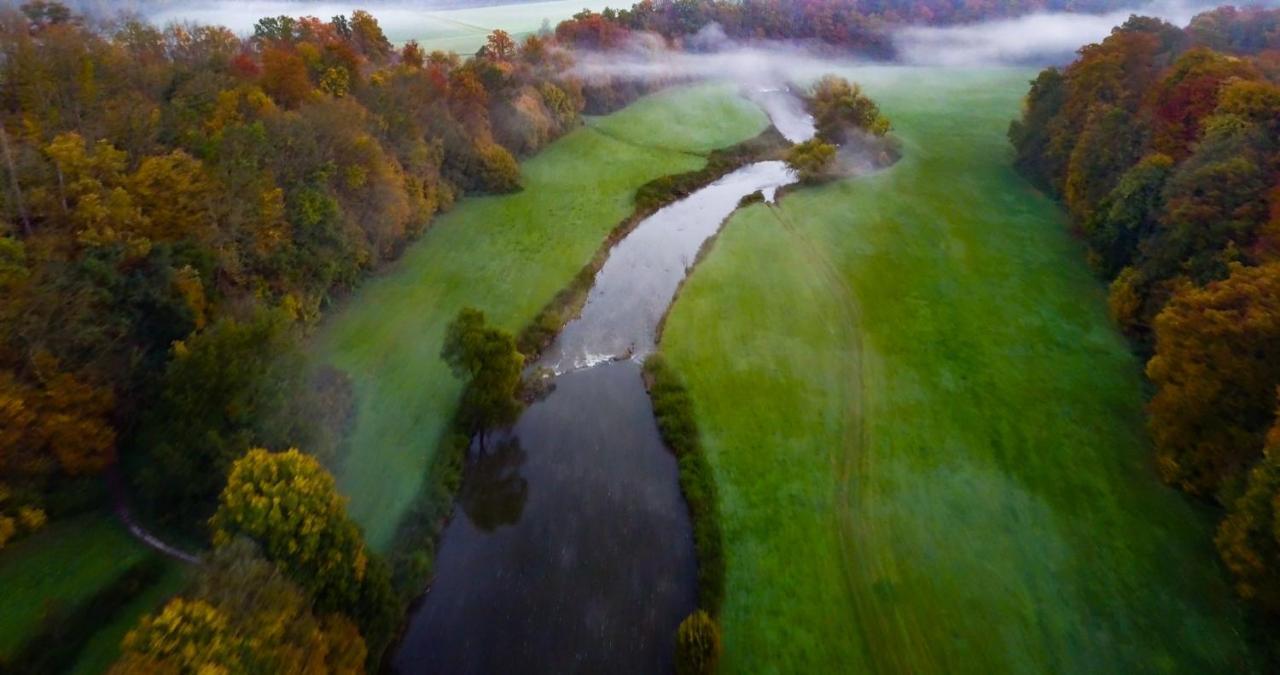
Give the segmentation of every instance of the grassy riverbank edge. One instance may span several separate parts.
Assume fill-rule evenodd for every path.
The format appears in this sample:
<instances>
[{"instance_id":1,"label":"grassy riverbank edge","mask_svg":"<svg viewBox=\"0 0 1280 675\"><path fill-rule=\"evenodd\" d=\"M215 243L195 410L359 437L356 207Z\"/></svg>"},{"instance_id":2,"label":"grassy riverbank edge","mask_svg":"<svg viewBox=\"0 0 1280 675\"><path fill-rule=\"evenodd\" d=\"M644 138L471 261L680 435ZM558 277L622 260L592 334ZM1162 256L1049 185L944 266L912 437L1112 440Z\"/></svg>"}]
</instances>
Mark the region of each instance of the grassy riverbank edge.
<instances>
[{"instance_id":1,"label":"grassy riverbank edge","mask_svg":"<svg viewBox=\"0 0 1280 675\"><path fill-rule=\"evenodd\" d=\"M697 565L697 587L698 607L714 617L718 616L724 599L726 563L724 549L724 536L720 513L719 494L713 471L703 449L692 399L680 376L659 351L646 358L643 369L643 377L663 441L677 458L680 484L691 520Z\"/></svg>"},{"instance_id":2,"label":"grassy riverbank edge","mask_svg":"<svg viewBox=\"0 0 1280 675\"><path fill-rule=\"evenodd\" d=\"M517 344L529 363L535 360L569 322L579 315L596 276L608 258L611 249L652 214L750 163L780 157L790 143L771 125L756 136L728 147L710 151L702 169L663 176L645 183L636 190L634 211L615 225L586 264L519 333ZM417 497L401 519L387 557L392 570L393 587L406 610L429 589L433 579L435 555L443 532L453 515L456 495L460 489L470 440L463 426L454 418L443 433ZM691 505L699 567L699 606L715 615L723 595L723 537L716 525L699 525L700 519ZM680 459L681 488L690 504L700 495L708 495L712 510L719 514L709 466L699 453L685 452L688 442L668 440L666 430L662 436L677 457L697 455L701 461ZM388 649L383 660L394 650Z\"/></svg>"}]
</instances>

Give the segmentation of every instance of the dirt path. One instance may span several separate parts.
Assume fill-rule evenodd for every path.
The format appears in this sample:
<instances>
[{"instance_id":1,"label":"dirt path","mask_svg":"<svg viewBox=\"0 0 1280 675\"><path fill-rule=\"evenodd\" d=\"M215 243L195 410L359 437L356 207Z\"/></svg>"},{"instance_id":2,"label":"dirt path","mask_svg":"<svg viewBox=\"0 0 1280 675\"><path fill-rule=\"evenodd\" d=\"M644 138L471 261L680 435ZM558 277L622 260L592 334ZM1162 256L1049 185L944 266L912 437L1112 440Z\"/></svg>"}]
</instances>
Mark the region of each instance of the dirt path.
<instances>
[{"instance_id":1,"label":"dirt path","mask_svg":"<svg viewBox=\"0 0 1280 675\"><path fill-rule=\"evenodd\" d=\"M147 530L137 522L128 506L127 492L123 481L116 468L112 468L108 473L106 478L111 496L113 510L117 517L127 528L134 537L150 548L173 559L190 564L198 564L200 561L198 557L165 542Z\"/></svg>"}]
</instances>

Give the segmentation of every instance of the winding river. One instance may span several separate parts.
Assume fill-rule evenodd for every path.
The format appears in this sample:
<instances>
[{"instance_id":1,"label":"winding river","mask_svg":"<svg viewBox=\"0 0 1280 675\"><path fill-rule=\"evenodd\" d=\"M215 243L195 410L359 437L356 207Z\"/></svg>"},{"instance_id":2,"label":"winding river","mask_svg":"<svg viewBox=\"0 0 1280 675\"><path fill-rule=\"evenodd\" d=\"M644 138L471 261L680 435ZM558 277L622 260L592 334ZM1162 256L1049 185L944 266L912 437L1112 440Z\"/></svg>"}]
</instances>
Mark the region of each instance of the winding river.
<instances>
[{"instance_id":1,"label":"winding river","mask_svg":"<svg viewBox=\"0 0 1280 675\"><path fill-rule=\"evenodd\" d=\"M696 572L691 526L679 487L676 460L663 445L641 377L640 361L655 349L656 327L704 241L716 232L745 196L760 190L770 202L777 189L796 180L783 161L767 161L746 165L645 219L614 248L596 277L581 315L566 326L538 363L556 373L550 394L529 406L510 430L493 434L485 452L474 451L459 495L457 513L444 532L437 557L435 583L412 615L393 664L402 673L508 673L541 672L661 673L671 671L676 626L695 608ZM813 124L792 94L780 89L759 89L748 92L788 140L801 141L813 135Z\"/></svg>"}]
</instances>

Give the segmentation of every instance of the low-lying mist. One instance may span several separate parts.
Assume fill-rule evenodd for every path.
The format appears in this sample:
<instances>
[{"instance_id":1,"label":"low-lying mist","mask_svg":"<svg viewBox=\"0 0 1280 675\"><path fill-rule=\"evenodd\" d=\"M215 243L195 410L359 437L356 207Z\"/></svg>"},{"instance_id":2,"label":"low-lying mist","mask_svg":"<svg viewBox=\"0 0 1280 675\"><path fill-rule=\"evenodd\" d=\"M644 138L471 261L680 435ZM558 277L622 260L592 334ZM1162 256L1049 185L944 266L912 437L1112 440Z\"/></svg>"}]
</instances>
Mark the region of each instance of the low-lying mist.
<instances>
[{"instance_id":1,"label":"low-lying mist","mask_svg":"<svg viewBox=\"0 0 1280 675\"><path fill-rule=\"evenodd\" d=\"M964 66L1001 65L1053 65L1069 61L1081 46L1099 41L1134 14L1159 18L1178 26L1185 26L1194 15L1212 6L1173 0L1159 0L1143 6L1101 14L1056 13L1040 13L1011 18L948 27L912 26L901 28L893 34L893 43L900 62L918 65Z\"/></svg>"},{"instance_id":2,"label":"low-lying mist","mask_svg":"<svg viewBox=\"0 0 1280 675\"><path fill-rule=\"evenodd\" d=\"M1102 39L1134 14L1159 18L1184 27L1194 15L1213 5L1175 0L1160 0L1139 7L1102 14L1043 13L955 26L904 26L891 33L897 58L892 63L903 65L957 67L1034 66L1062 65L1072 60L1079 47ZM658 36L638 35L622 50L605 53L577 53L576 74L589 80L609 78L644 80L725 78L748 85L771 86L790 81L809 81L831 70L867 64L871 61L830 55L829 50L817 51L799 43L772 41L735 42L713 23L684 41L685 50L670 50Z\"/></svg>"}]
</instances>

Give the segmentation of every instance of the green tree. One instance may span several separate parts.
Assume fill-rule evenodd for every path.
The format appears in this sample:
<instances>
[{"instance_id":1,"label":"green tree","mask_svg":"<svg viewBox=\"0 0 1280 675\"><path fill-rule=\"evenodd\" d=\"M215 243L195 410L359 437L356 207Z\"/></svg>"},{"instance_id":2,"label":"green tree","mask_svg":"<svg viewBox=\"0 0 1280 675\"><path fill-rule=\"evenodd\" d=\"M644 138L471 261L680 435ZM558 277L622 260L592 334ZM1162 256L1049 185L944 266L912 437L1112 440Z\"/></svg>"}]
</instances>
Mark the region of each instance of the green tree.
<instances>
[{"instance_id":1,"label":"green tree","mask_svg":"<svg viewBox=\"0 0 1280 675\"><path fill-rule=\"evenodd\" d=\"M696 610L682 621L677 632L676 655L676 671L678 675L709 675L717 671L722 648L719 627L713 618L703 610Z\"/></svg>"},{"instance_id":2,"label":"green tree","mask_svg":"<svg viewBox=\"0 0 1280 675\"><path fill-rule=\"evenodd\" d=\"M171 360L159 384L159 399L144 419L143 428L135 442L147 451L148 461L138 476L141 489L155 502L160 516L179 524L207 517L233 461L253 444L285 446L294 440L283 436L296 425L282 421L304 372L302 357L286 317L277 312L263 313L249 321L222 319L203 331L174 345Z\"/></svg>"},{"instance_id":3,"label":"green tree","mask_svg":"<svg viewBox=\"0 0 1280 675\"><path fill-rule=\"evenodd\" d=\"M441 355L458 377L466 379L460 414L464 423L475 434L479 434L483 443L485 430L514 422L522 406L516 397L520 385L521 371L524 359L517 349L514 337L509 333L487 325L483 312L472 308L463 308L448 327Z\"/></svg>"},{"instance_id":4,"label":"green tree","mask_svg":"<svg viewBox=\"0 0 1280 675\"><path fill-rule=\"evenodd\" d=\"M1138 255L1140 244L1156 233L1164 204L1163 189L1173 167L1172 158L1157 153L1144 158L1122 175L1115 187L1099 205L1092 217L1085 221L1083 229L1095 257L1095 263L1104 276L1112 279L1126 266L1132 264Z\"/></svg>"}]
</instances>

